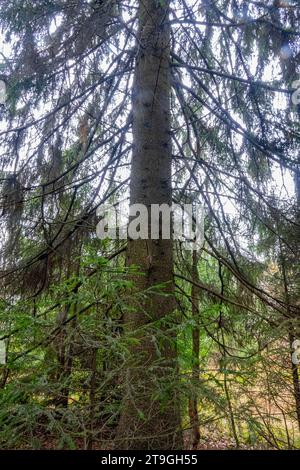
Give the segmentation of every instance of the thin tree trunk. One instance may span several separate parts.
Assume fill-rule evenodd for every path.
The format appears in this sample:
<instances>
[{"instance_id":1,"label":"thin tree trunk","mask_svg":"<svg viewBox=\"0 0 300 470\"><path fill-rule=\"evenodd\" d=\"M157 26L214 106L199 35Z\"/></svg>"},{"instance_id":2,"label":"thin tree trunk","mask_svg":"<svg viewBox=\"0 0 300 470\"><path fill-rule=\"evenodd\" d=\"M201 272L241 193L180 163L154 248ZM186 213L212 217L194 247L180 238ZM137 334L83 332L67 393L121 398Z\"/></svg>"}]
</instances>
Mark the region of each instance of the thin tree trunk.
<instances>
[{"instance_id":1,"label":"thin tree trunk","mask_svg":"<svg viewBox=\"0 0 300 470\"><path fill-rule=\"evenodd\" d=\"M228 418L232 433L237 448L239 448L240 444L236 425L232 403L230 394L230 390L228 386L228 382L226 372L224 369L224 376L223 380L224 388L225 393L228 406ZM223 329L221 328L222 344L221 351L223 358L226 359L227 353L225 341L225 337ZM224 364L226 364L225 361Z\"/></svg>"},{"instance_id":2,"label":"thin tree trunk","mask_svg":"<svg viewBox=\"0 0 300 470\"><path fill-rule=\"evenodd\" d=\"M192 316L195 323L192 333L192 358L193 362L192 367L192 391L189 400L189 411L190 423L192 434L192 450L197 450L200 439L199 419L198 412L198 399L197 388L199 381L199 364L200 342L199 313L199 289L196 284L199 284L199 277L197 264L198 260L197 252L193 250L192 277L193 282L191 295L192 305Z\"/></svg>"},{"instance_id":3,"label":"thin tree trunk","mask_svg":"<svg viewBox=\"0 0 300 470\"><path fill-rule=\"evenodd\" d=\"M299 432L300 430L300 389L299 380L298 365L293 363L291 359L291 363L293 382L294 396L296 408L296 412L298 424ZM295 339L295 338L290 332L289 337L290 348L292 352L292 346Z\"/></svg>"},{"instance_id":4,"label":"thin tree trunk","mask_svg":"<svg viewBox=\"0 0 300 470\"><path fill-rule=\"evenodd\" d=\"M61 406L67 409L69 398L69 380L72 372L73 360L73 345L68 340L71 335L66 326L62 326L59 334L56 339L55 346L57 350L57 355L59 367L57 373L57 382L61 385L58 396L54 399L57 406ZM69 314L73 315L77 305L68 305L63 311L62 315L58 319L57 323L60 325L67 320ZM69 326L74 331L76 327L76 318L74 318Z\"/></svg>"},{"instance_id":5,"label":"thin tree trunk","mask_svg":"<svg viewBox=\"0 0 300 470\"><path fill-rule=\"evenodd\" d=\"M54 400L57 406L68 407L69 396L70 378L72 373L73 361L73 340L72 333L76 330L77 320L76 316L67 327L64 323L70 314L71 317L76 313L77 307L77 302L66 305L57 315L57 324L61 329L54 343L56 351L58 363L57 378L57 382L61 385L58 396ZM72 256L75 256L76 252L72 254L71 250L67 272L68 277L74 273L79 277L80 267L80 258L73 263L72 262ZM81 253L81 245L80 247L79 253ZM75 295L77 293L77 289L74 292Z\"/></svg>"},{"instance_id":6,"label":"thin tree trunk","mask_svg":"<svg viewBox=\"0 0 300 470\"><path fill-rule=\"evenodd\" d=\"M294 325L291 325L289 335L289 344L291 353L290 360L292 374L294 395L298 425L300 431L300 389L298 369L298 365L293 363L292 356L293 350L292 346L295 338L294 333L294 329L295 331ZM288 289L288 282L286 270L286 264L283 251L281 240L279 240L280 252L281 266L283 278L284 290L285 295L285 299L287 306L287 312L288 316L292 319L291 311L290 306L290 297Z\"/></svg>"},{"instance_id":7,"label":"thin tree trunk","mask_svg":"<svg viewBox=\"0 0 300 470\"><path fill-rule=\"evenodd\" d=\"M97 385L96 381L97 371L97 349L93 349L92 353L91 368L90 386L89 401L89 408L90 406L89 415L89 419L90 425L89 434L87 440L87 450L93 450L94 433L94 429L96 398L96 391Z\"/></svg>"},{"instance_id":8,"label":"thin tree trunk","mask_svg":"<svg viewBox=\"0 0 300 470\"><path fill-rule=\"evenodd\" d=\"M149 295L135 304L135 311L125 313L124 318L125 333L139 340L139 344L131 345L129 363L126 369L125 386L125 395L115 443L116 449L177 449L183 447L182 437L180 429L180 408L177 393L176 379L177 373L175 339L165 325L160 324L160 331L150 331L156 322L171 317L175 309L173 279L173 247L172 240L150 240L150 235L148 240L129 240L127 252L127 267L138 265L144 274L132 276L137 291L144 291L156 285L164 284L163 293ZM149 213L151 204L172 204L171 178L170 105L170 55L169 1L144 0L139 2L139 16L138 47L133 94L133 149L130 204L141 203L148 207Z\"/></svg>"}]
</instances>

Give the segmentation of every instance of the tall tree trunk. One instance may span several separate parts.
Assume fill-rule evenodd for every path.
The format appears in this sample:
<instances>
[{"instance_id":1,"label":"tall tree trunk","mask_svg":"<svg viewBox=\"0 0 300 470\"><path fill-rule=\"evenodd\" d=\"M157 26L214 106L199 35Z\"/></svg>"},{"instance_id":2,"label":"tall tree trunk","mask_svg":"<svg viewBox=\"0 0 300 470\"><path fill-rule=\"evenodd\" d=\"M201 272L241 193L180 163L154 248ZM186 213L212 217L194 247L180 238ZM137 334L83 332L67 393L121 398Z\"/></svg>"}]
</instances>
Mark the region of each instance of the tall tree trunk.
<instances>
[{"instance_id":1,"label":"tall tree trunk","mask_svg":"<svg viewBox=\"0 0 300 470\"><path fill-rule=\"evenodd\" d=\"M127 312L124 317L125 332L139 341L130 346L130 359L126 368L125 387L125 395L115 443L117 449L175 449L183 447L182 437L180 429L180 411L176 383L177 369L175 339L166 324L166 320L171 317L175 309L173 279L173 244L171 240L156 239L151 241L149 232L149 240L129 240L127 252L127 267L139 265L143 275L133 275L134 287L139 291L144 291L156 285L163 285L163 292L150 295L136 303L134 311ZM133 151L131 181L131 204L141 203L148 207L150 227L150 204L172 204L171 171L170 81L170 51L169 0L140 0L138 16L139 17L138 46L133 94ZM160 331L152 329L160 321Z\"/></svg>"}]
</instances>

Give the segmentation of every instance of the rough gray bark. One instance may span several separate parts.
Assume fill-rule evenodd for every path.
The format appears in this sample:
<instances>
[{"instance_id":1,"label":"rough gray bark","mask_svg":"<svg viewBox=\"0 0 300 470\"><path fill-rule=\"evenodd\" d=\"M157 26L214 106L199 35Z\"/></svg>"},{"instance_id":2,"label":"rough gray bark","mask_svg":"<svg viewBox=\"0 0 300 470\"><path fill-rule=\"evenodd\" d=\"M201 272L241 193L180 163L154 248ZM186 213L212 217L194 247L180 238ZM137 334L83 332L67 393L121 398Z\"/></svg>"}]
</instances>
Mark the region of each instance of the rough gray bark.
<instances>
[{"instance_id":1,"label":"rough gray bark","mask_svg":"<svg viewBox=\"0 0 300 470\"><path fill-rule=\"evenodd\" d=\"M158 331L151 330L151 326L171 316L174 311L173 265L172 240L152 240L129 240L127 252L127 266L139 266L144 275L134 275L133 280L138 291L143 291L159 284L164 284L163 293L149 295L142 301L142 305L135 304L135 311L126 313L124 318L125 332L140 342L130 347L130 359L126 370L125 387L125 397L115 443L116 449L179 449L183 447L180 425L180 408L178 400L176 383L177 373L175 339L168 330L168 326L160 324ZM170 32L168 21L169 1L142 0L139 6L139 18L138 47L133 94L133 151L131 181L131 204L142 203L150 209L151 204L172 204L171 171L170 113L170 52L169 48Z\"/></svg>"}]
</instances>

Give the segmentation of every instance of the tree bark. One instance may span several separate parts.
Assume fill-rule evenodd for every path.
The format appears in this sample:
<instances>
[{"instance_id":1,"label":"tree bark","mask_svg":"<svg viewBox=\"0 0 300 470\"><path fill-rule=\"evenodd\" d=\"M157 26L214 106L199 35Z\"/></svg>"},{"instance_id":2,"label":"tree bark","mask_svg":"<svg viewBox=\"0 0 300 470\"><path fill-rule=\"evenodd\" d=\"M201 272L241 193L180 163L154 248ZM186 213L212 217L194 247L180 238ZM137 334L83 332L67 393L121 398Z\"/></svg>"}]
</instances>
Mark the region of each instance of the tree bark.
<instances>
[{"instance_id":1,"label":"tree bark","mask_svg":"<svg viewBox=\"0 0 300 470\"><path fill-rule=\"evenodd\" d=\"M159 240L151 240L149 232L149 240L129 240L127 251L127 267L138 266L143 275L132 275L136 291L142 292L157 285L164 285L157 294L148 295L137 302L133 301L134 309L124 314L124 328L126 334L138 341L129 347L130 356L124 380L125 394L115 444L116 449L133 449L148 450L179 449L183 447L180 425L180 407L178 399L177 372L175 338L167 324L175 311L173 277L173 240L163 240L160 233ZM150 204L172 204L171 171L170 74L170 50L169 1L144 0L139 2L139 14L138 49L133 90L133 150L130 195L130 204L142 203L149 209L149 228L151 220Z\"/></svg>"}]
</instances>

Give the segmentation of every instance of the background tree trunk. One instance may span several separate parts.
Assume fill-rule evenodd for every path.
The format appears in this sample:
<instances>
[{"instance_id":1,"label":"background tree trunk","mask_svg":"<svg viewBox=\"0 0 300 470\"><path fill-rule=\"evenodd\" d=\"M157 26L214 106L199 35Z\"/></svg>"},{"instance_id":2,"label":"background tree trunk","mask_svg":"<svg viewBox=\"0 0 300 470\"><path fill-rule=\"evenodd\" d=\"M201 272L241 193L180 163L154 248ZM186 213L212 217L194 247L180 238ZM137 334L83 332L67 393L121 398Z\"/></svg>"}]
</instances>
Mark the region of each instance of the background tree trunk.
<instances>
[{"instance_id":1,"label":"background tree trunk","mask_svg":"<svg viewBox=\"0 0 300 470\"><path fill-rule=\"evenodd\" d=\"M193 281L191 297L192 305L192 317L195 323L193 327L192 336L192 391L189 400L189 413L192 436L192 449L196 450L198 447L200 439L200 428L198 410L198 397L197 388L199 383L200 375L199 363L200 345L199 304L199 297L200 289L196 286L199 284L198 261L199 258L196 251L193 252L192 271L192 279Z\"/></svg>"}]
</instances>

